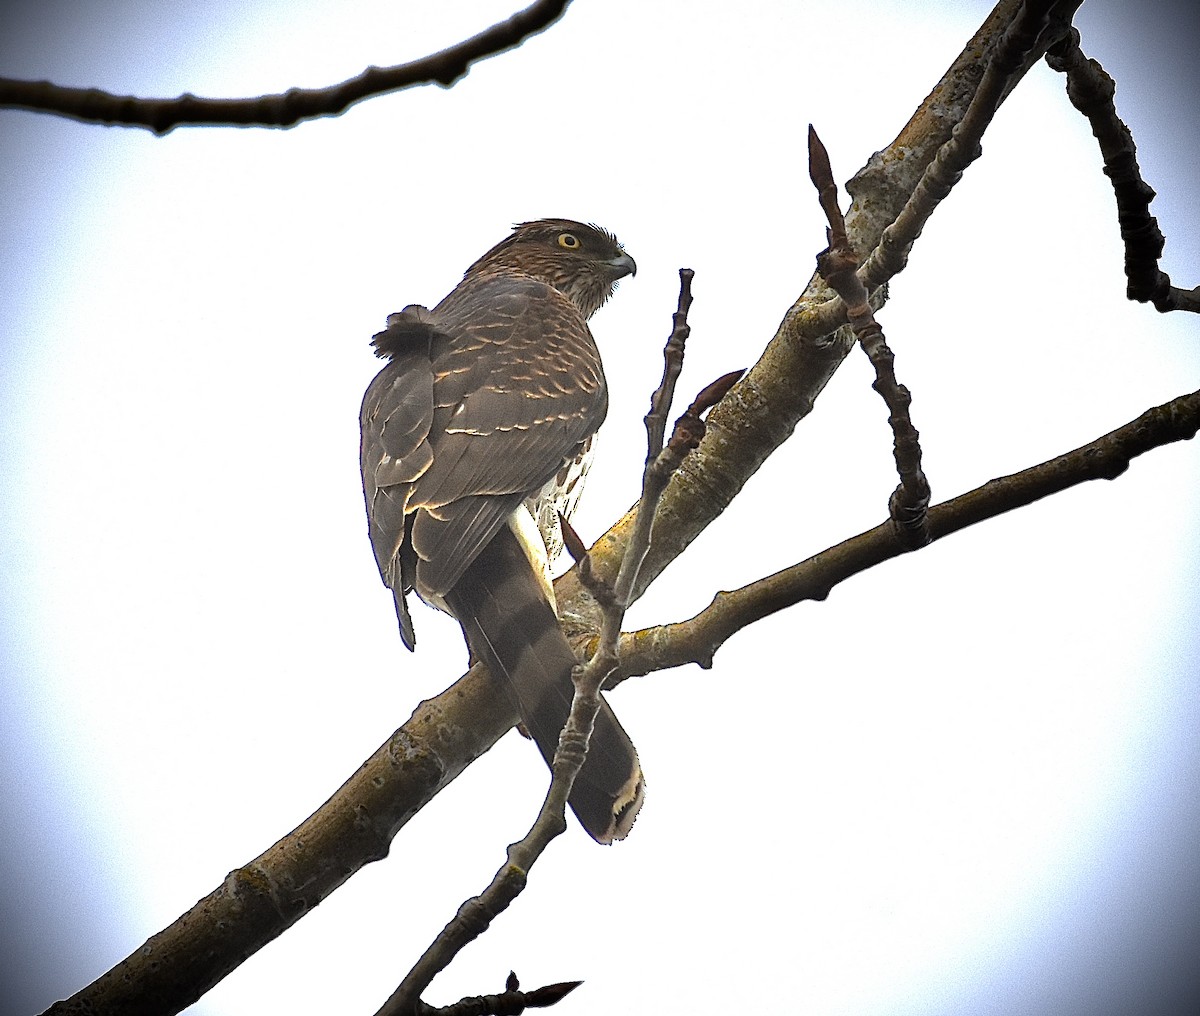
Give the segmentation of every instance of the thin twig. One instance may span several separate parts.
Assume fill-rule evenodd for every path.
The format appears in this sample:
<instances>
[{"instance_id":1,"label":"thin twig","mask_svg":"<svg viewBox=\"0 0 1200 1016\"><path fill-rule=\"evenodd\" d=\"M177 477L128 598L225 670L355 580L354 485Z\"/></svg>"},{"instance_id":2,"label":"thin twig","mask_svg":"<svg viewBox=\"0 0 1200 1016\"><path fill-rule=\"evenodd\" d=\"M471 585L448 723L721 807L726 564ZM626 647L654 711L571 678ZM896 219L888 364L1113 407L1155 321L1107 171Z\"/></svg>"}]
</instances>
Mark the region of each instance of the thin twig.
<instances>
[{"instance_id":1,"label":"thin twig","mask_svg":"<svg viewBox=\"0 0 1200 1016\"><path fill-rule=\"evenodd\" d=\"M889 408L889 422L893 435L893 452L900 483L889 499L889 510L902 542L913 550L930 542L925 519L932 493L921 465L922 456L918 432L912 423L910 414L911 394L896 378L893 354L870 305L868 291L857 274L858 259L847 237L845 222L838 204L838 191L827 152L811 124L808 133L811 178L818 191L819 199L829 223L827 232L829 247L817 257L818 271L846 305L849 321L856 338L873 365L876 376L873 386Z\"/></svg>"},{"instance_id":2,"label":"thin twig","mask_svg":"<svg viewBox=\"0 0 1200 1016\"><path fill-rule=\"evenodd\" d=\"M1150 303L1161 312L1180 310L1200 313L1200 286L1189 291L1173 286L1168 274L1161 270L1159 262L1166 241L1149 209L1156 192L1142 178L1133 137L1127 126L1117 114L1114 101L1116 84L1096 60L1087 58L1080 49L1080 34L1073 26L1069 34L1048 50L1045 60L1051 68L1065 74L1067 94L1072 105L1087 117L1102 154L1105 174L1110 178L1116 201L1120 234L1125 247L1125 266L1128 299Z\"/></svg>"},{"instance_id":3,"label":"thin twig","mask_svg":"<svg viewBox=\"0 0 1200 1016\"><path fill-rule=\"evenodd\" d=\"M571 0L537 0L527 8L457 44L409 63L383 68L371 66L355 77L322 89L293 88L284 93L248 98L200 98L187 92L171 100L117 95L94 88L67 87L44 81L0 78L0 106L47 113L84 122L145 128L160 136L179 126L222 126L287 128L305 120L338 115L365 99L418 85L435 84L450 87L463 77L474 63L518 46L526 39L544 30L561 17Z\"/></svg>"},{"instance_id":4,"label":"thin twig","mask_svg":"<svg viewBox=\"0 0 1200 1016\"><path fill-rule=\"evenodd\" d=\"M612 586L594 573L591 564L591 558L586 545L563 513L559 512L558 516L565 547L576 565L576 573L579 580L588 591L596 602L602 605L612 596Z\"/></svg>"},{"instance_id":5,"label":"thin twig","mask_svg":"<svg viewBox=\"0 0 1200 1016\"><path fill-rule=\"evenodd\" d=\"M677 308L673 315L673 328L664 349L664 372L660 385L652 397L650 410L644 418L647 435L647 455L642 481L642 494L633 533L624 553L613 587L623 618L624 611L632 601L634 584L650 546L655 510L668 481L682 462L683 455L664 455L663 448L666 421L683 362L686 342L691 331L686 319L692 302L691 283L695 275L691 269L679 269L680 289ZM608 639L615 645L621 618L617 618L618 631L605 633L604 626L610 619L610 612L604 611L600 640L602 644Z\"/></svg>"},{"instance_id":6,"label":"thin twig","mask_svg":"<svg viewBox=\"0 0 1200 1016\"><path fill-rule=\"evenodd\" d=\"M691 285L695 273L690 269L684 268L679 270L680 290L677 307L673 315L673 328L664 350L664 376L651 401L651 407L644 419L648 434L648 446L647 463L651 462L662 451L667 417L675 384L683 364L686 341L690 333L687 317L692 302Z\"/></svg>"}]
</instances>

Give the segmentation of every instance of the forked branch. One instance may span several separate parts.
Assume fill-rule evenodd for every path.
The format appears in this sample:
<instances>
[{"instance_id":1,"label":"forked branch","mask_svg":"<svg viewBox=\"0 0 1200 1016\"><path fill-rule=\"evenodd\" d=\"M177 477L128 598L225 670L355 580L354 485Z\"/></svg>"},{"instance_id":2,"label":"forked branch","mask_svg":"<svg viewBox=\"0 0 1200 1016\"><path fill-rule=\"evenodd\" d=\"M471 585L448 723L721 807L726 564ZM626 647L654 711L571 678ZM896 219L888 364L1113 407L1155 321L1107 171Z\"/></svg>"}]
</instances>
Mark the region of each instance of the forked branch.
<instances>
[{"instance_id":1,"label":"forked branch","mask_svg":"<svg viewBox=\"0 0 1200 1016\"><path fill-rule=\"evenodd\" d=\"M890 520L787 568L735 590L719 593L708 607L688 620L628 633L622 636L620 680L690 663L708 668L721 645L734 634L761 619L806 600L824 600L836 585L908 550L899 540ZM1115 479L1124 473L1134 458L1170 443L1192 439L1200 429L1200 390L1146 411L1131 422L1076 449L1009 476L999 478L929 509L928 529L931 542L1093 479Z\"/></svg>"}]
</instances>

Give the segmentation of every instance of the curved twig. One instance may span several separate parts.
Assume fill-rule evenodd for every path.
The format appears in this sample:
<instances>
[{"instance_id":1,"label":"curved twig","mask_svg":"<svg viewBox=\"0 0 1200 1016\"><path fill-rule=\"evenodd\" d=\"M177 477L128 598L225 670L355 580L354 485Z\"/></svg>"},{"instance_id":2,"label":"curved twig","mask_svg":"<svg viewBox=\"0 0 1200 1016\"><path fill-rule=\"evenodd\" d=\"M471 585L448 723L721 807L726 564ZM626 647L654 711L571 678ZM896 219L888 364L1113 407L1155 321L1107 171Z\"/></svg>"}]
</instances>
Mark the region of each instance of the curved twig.
<instances>
[{"instance_id":1,"label":"curved twig","mask_svg":"<svg viewBox=\"0 0 1200 1016\"><path fill-rule=\"evenodd\" d=\"M1187 290L1172 285L1169 275L1161 270L1159 263L1166 241L1149 209L1156 192L1141 177L1133 135L1117 114L1114 101L1116 85L1101 65L1083 54L1078 31L1074 28L1046 53L1046 61L1051 68L1066 75L1067 94L1072 105L1087 117L1102 154L1105 173L1111 181L1116 199L1120 234L1125 247L1125 266L1128 299L1150 303L1161 312L1180 310L1200 313L1200 286Z\"/></svg>"},{"instance_id":2,"label":"curved twig","mask_svg":"<svg viewBox=\"0 0 1200 1016\"><path fill-rule=\"evenodd\" d=\"M179 126L220 126L289 128L305 120L338 115L365 99L414 86L436 83L449 88L465 75L474 63L518 46L527 38L544 30L561 17L571 0L536 0L529 7L479 33L448 48L404 64L382 68L371 66L355 77L325 88L311 89L292 88L283 93L247 98L205 98L186 93L170 100L117 95L94 88L73 88L45 81L0 78L0 107L17 108L56 115L88 123L145 128L160 136Z\"/></svg>"}]
</instances>

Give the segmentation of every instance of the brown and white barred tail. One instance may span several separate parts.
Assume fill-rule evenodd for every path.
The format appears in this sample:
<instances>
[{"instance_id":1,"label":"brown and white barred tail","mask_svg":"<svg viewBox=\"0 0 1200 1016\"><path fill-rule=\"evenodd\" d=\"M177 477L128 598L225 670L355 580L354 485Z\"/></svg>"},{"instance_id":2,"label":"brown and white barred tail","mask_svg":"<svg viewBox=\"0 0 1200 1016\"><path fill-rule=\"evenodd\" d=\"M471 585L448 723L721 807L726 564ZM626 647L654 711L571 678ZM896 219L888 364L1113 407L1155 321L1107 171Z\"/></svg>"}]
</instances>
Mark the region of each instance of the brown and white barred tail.
<instances>
[{"instance_id":1,"label":"brown and white barred tail","mask_svg":"<svg viewBox=\"0 0 1200 1016\"><path fill-rule=\"evenodd\" d=\"M462 625L473 657L485 661L495 678L502 681L527 730L550 766L569 712L573 693L572 670L577 660L545 596L541 580L531 567L515 534L506 526L489 542L445 598L446 605ZM601 703L586 760L573 786L568 803L585 830L600 844L622 839L629 833L644 798L644 782L636 749L606 701Z\"/></svg>"}]
</instances>

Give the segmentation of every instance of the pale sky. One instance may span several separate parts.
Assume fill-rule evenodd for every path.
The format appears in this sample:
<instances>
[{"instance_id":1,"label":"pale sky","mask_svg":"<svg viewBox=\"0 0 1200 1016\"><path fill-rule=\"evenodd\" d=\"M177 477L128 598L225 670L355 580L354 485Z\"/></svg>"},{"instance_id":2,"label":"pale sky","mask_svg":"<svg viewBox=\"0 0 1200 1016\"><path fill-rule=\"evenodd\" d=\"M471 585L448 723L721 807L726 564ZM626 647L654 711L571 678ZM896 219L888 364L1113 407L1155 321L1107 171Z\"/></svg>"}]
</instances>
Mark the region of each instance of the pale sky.
<instances>
[{"instance_id":1,"label":"pale sky","mask_svg":"<svg viewBox=\"0 0 1200 1016\"><path fill-rule=\"evenodd\" d=\"M378 366L367 343L392 310L437 301L512 222L553 214L602 223L620 236L640 268L592 323L606 361L613 403L576 528L595 538L635 499L643 449L642 414L658 377L681 265L697 271L682 402L721 372L752 364L810 275L825 229L805 165L804 128L817 125L841 182L893 138L986 14L989 3L706 3L579 0L549 32L477 67L453 89L412 89L288 131L180 128L167 137L0 110L0 698L2 1013L36 1013L101 974L311 813L425 699L459 677L466 655L454 622L416 606L419 652L405 653L368 544L357 466L358 401ZM1177 1013L1200 995L1200 706L1200 448L1193 440L1140 457L1117 482L1093 482L891 562L733 638L706 673L692 666L625 683L610 699L640 749L649 795L629 841L602 850L573 825L536 867L526 894L432 986L431 1003L500 990L510 967L526 985L585 979L556 1013L714 1013L737 1009L853 1016ZM984 153L929 224L880 317L913 404L936 502L1085 443L1199 384L1200 321L1126 302L1113 199L1086 122L1067 104L1061 77L1040 64L1024 79L983 140ZM0 14L0 74L149 95L243 95L326 84L438 49L513 13L515 2L155 4L140 0L102 5L27 0ZM201 1015L373 1013L465 897L480 891L535 814L548 778L534 747L510 733L401 831L388 858L365 869L188 1011ZM886 415L865 357L854 352L788 443L630 613L629 628L690 617L713 597L880 523L895 481ZM1112 72L1167 243L1163 266L1183 288L1200 283L1197 15L1190 6L1088 1L1078 17L1085 51Z\"/></svg>"}]
</instances>

